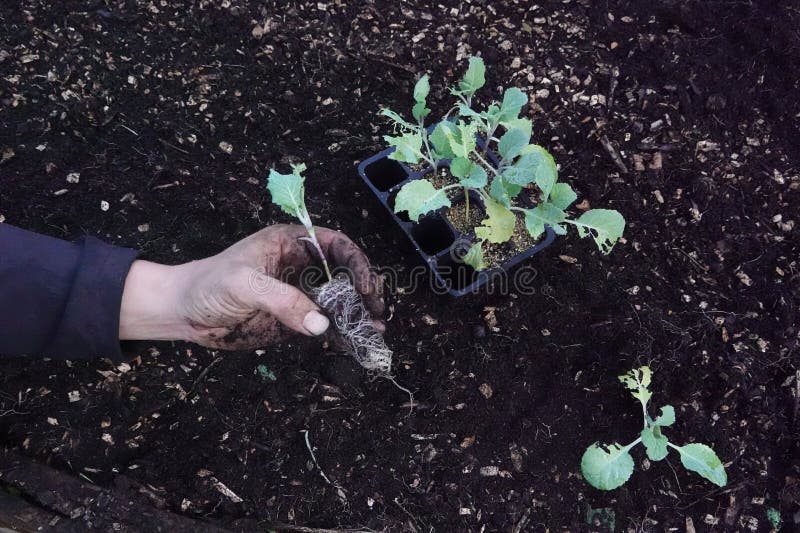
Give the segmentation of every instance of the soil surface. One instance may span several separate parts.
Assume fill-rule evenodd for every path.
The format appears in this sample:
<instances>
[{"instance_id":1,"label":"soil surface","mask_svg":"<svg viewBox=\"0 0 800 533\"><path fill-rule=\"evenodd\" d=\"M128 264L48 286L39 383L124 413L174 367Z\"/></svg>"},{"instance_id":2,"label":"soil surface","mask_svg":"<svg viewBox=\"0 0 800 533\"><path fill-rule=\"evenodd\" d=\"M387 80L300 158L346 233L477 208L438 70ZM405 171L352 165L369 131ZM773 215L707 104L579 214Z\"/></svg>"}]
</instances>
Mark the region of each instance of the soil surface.
<instances>
[{"instance_id":1,"label":"soil surface","mask_svg":"<svg viewBox=\"0 0 800 533\"><path fill-rule=\"evenodd\" d=\"M694 0L651 2L568 0L538 2L321 2L22 0L0 8L0 221L70 240L87 233L141 251L150 259L171 264L207 256L284 216L270 205L264 182L268 167L308 162L307 204L318 224L341 229L366 249L375 264L394 271L387 338L396 355L396 380L413 391L417 405L410 411L406 394L308 339L251 352L219 353L183 343L144 343L131 365L15 359L0 360L0 444L104 487L123 477L147 489L155 505L236 529L256 531L276 523L385 531L541 531L599 529L588 510L610 508L618 531L768 531L767 511L774 508L790 531L800 518L798 311L800 304L800 87L800 13L795 2ZM628 220L624 238L609 256L600 256L593 243L570 233L529 262L525 288L447 300L421 285L414 254L358 177L354 165L380 149L389 126L376 114L382 105L409 112L415 77L431 73L433 116L444 114L451 103L443 84L459 75L471 53L484 56L488 71L482 102L499 97L503 86L516 85L529 93L535 140L555 154L564 180L579 193L577 206L618 208ZM654 408L668 403L676 407L677 422L666 434L678 444L697 440L712 445L727 466L729 485L722 489L683 469L674 452L663 462L649 463L641 449L634 451L636 470L627 485L610 493L594 490L579 475L580 454L594 440L630 442L640 427L640 410L615 376L644 363L654 368Z\"/></svg>"}]
</instances>

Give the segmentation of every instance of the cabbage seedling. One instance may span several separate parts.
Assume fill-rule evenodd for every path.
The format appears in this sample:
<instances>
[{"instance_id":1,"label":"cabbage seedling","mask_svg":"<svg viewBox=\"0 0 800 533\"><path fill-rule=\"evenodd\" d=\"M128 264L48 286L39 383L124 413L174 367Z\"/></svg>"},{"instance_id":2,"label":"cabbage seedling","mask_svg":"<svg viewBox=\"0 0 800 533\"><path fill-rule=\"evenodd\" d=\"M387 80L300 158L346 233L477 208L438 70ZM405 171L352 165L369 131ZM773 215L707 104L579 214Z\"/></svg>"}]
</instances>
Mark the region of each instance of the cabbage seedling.
<instances>
[{"instance_id":1,"label":"cabbage seedling","mask_svg":"<svg viewBox=\"0 0 800 533\"><path fill-rule=\"evenodd\" d=\"M457 102L440 122L429 133L424 121L430 113L427 103L430 87L428 75L424 75L415 86L412 113L416 122L408 122L393 110L383 109L380 113L394 121L395 135L383 136L387 143L396 149L388 158L411 164L427 164L435 171L446 159L455 182L438 188L429 180L422 178L408 182L399 191L395 199L394 212L406 211L410 219L416 222L420 216L451 205L447 190L463 187L466 216L469 220L469 191L474 191L483 201L486 216L474 230L476 241L462 260L478 270L488 267L483 255L483 243L501 244L510 240L514 234L517 216L524 216L525 228L534 239L540 238L548 225L557 235L567 234L566 225L574 225L581 237L591 236L603 254L608 254L624 231L625 219L617 210L593 209L585 212L575 220L569 218L566 210L578 197L569 184L558 181L558 168L552 156L544 147L531 143L532 121L519 116L528 99L524 92L514 86L505 91L501 102L492 102L481 112L472 108L473 96L485 83L485 65L480 57L471 57L465 75L449 92L457 97ZM517 199L523 190L538 191L538 202L532 208ZM499 163L493 163L487 155L491 145L500 157ZM478 138L486 140L481 147Z\"/></svg>"},{"instance_id":2,"label":"cabbage seedling","mask_svg":"<svg viewBox=\"0 0 800 533\"><path fill-rule=\"evenodd\" d=\"M365 369L377 371L380 375L388 376L391 369L392 352L385 343L382 332L375 328L369 312L366 308L360 295L346 276L332 276L329 265L320 245L304 200L304 178L301 174L307 169L304 164L292 165L292 174L282 174L270 169L267 186L272 198L272 202L281 208L285 213L298 219L306 229L309 237L303 238L311 243L318 254L323 265L328 281L314 291L316 302L331 316L349 351Z\"/></svg>"},{"instance_id":3,"label":"cabbage seedling","mask_svg":"<svg viewBox=\"0 0 800 533\"><path fill-rule=\"evenodd\" d=\"M634 468L634 462L629 452L634 447L640 443L644 444L648 458L653 461L660 461L667 456L670 448L676 450L684 467L695 472L718 486L724 486L727 482L727 474L720 460L712 449L705 444L693 443L682 446L675 445L663 434L662 428L670 426L675 422L675 410L670 404L661 408L660 415L653 419L648 415L648 403L652 395L649 389L652 373L649 367L645 366L622 375L618 378L637 400L642 404L643 428L638 438L624 447L616 443L604 447L596 443L588 447L581 460L581 471L588 483L599 490L613 490L623 485L630 477Z\"/></svg>"}]
</instances>

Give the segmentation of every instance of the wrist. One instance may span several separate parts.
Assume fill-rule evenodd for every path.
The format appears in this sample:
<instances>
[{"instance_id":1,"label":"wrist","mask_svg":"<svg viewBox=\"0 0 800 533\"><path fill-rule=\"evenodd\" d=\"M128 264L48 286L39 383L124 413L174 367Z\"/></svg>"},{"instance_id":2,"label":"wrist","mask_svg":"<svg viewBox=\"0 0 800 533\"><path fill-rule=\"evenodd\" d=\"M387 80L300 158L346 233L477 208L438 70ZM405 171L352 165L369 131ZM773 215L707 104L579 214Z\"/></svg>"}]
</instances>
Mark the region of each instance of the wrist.
<instances>
[{"instance_id":1,"label":"wrist","mask_svg":"<svg viewBox=\"0 0 800 533\"><path fill-rule=\"evenodd\" d=\"M189 340L192 330L181 310L183 289L180 273L181 266L168 266L141 260L133 261L125 281L120 312L119 340Z\"/></svg>"}]
</instances>

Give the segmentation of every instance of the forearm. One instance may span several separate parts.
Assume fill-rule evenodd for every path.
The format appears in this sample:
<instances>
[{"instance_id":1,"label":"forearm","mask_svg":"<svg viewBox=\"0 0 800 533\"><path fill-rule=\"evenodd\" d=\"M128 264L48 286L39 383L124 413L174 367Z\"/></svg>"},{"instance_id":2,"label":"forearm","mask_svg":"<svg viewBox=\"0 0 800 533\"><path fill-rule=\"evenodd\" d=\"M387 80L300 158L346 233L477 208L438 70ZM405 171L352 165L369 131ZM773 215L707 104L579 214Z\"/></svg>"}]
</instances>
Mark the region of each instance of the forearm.
<instances>
[{"instance_id":1,"label":"forearm","mask_svg":"<svg viewBox=\"0 0 800 533\"><path fill-rule=\"evenodd\" d=\"M120 311L119 334L120 340L191 340L193 329L180 311L179 304L181 300L180 294L185 291L184 284L191 281L185 272L191 265L168 266L138 259L132 265L125 281Z\"/></svg>"}]
</instances>

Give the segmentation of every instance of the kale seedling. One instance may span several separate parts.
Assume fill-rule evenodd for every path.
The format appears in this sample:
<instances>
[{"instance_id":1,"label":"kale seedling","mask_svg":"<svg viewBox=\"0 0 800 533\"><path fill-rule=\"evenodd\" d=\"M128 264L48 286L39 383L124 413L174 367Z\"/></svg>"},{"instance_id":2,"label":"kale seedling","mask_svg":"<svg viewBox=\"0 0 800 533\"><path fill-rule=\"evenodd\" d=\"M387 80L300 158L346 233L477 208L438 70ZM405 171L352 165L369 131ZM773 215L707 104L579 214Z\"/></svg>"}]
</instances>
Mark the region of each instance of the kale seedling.
<instances>
[{"instance_id":1,"label":"kale seedling","mask_svg":"<svg viewBox=\"0 0 800 533\"><path fill-rule=\"evenodd\" d=\"M374 325L369 312L366 308L360 295L346 276L333 277L319 242L304 200L304 178L302 174L306 168L305 164L292 165L292 174L280 174L274 170L270 170L267 187L274 203L286 213L298 219L307 230L308 237L304 239L311 243L317 252L324 267L328 282L315 290L314 294L317 304L330 314L349 351L365 369L377 371L380 375L389 376L393 352L387 347L382 334Z\"/></svg>"},{"instance_id":2,"label":"kale seedling","mask_svg":"<svg viewBox=\"0 0 800 533\"><path fill-rule=\"evenodd\" d=\"M705 444L693 443L682 446L678 446L670 442L661 429L675 423L675 410L670 404L661 408L659 416L653 419L649 416L647 407L652 394L649 389L652 373L650 367L644 366L619 376L619 380L631 391L632 396L641 402L643 418L643 428L638 438L626 446L622 446L616 443L602 447L596 443L591 445L584 453L581 462L581 470L585 479L595 488L603 490L612 490L618 488L628 480L634 469L634 461L628 451L638 444L643 443L650 461L660 461L667 456L670 448L677 450L684 467L699 474L718 486L724 486L727 482L727 475L720 460L712 449Z\"/></svg>"},{"instance_id":3,"label":"kale seedling","mask_svg":"<svg viewBox=\"0 0 800 533\"><path fill-rule=\"evenodd\" d=\"M435 172L445 160L449 161L450 173L456 182L437 188L430 180L422 178L411 181L402 187L395 198L394 212L406 211L410 219L416 222L420 216L452 205L446 191L463 187L466 216L469 220L469 192L474 191L483 201L486 216L475 229L476 241L462 260L478 270L488 267L483 255L483 243L501 244L509 241L515 233L517 215L524 217L525 227L534 240L540 238L548 225L559 235L566 234L566 224L574 225L581 237L592 236L602 253L608 254L624 231L625 220L618 211L606 209L591 209L575 220L569 219L566 210L578 197L569 184L558 182L558 168L551 154L545 148L531 143L532 121L518 116L528 99L522 90L512 87L504 92L502 102L493 102L482 111L475 111L472 106L474 94L485 84L485 66L481 58L471 57L465 75L450 92L457 97L457 102L429 134L424 121L431 112L426 103L430 88L428 76L424 75L415 86L412 113L416 122L408 122L397 113L386 108L380 112L394 122L396 135L383 137L395 150L388 158L412 164L427 164ZM521 191L531 189L538 191L538 202L532 207L518 200ZM495 148L501 159L496 165L487 156L490 146ZM486 140L481 147L477 141L478 137Z\"/></svg>"}]
</instances>

